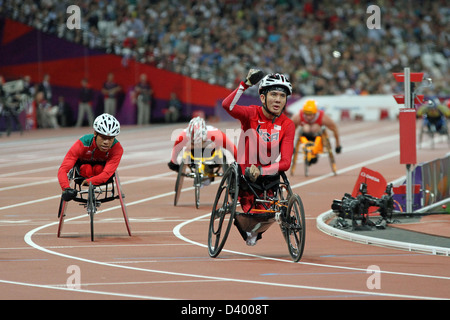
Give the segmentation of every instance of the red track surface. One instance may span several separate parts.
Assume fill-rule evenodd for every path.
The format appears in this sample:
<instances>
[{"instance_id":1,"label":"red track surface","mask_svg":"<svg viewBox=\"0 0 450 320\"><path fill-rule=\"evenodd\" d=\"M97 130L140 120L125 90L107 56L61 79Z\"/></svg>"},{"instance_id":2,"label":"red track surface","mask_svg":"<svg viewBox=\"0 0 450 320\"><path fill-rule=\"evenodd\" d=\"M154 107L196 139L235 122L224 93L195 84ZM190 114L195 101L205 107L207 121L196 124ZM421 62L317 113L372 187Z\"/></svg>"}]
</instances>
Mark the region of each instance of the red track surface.
<instances>
[{"instance_id":1,"label":"red track surface","mask_svg":"<svg viewBox=\"0 0 450 320\"><path fill-rule=\"evenodd\" d=\"M338 176L331 176L327 157L323 156L310 170L310 177L303 177L302 162L297 165L297 174L289 180L304 202L307 221L306 245L302 260L298 263L291 262L286 244L278 227L272 226L254 248L247 246L234 227L221 254L215 259L209 258L206 246L209 214L217 187L216 183L201 190L201 209L195 209L192 182L186 178L179 206L173 207L175 173L168 170L167 165L172 145L171 132L179 126L123 127L119 139L126 150L119 171L126 198L133 236L128 238L118 202L103 204L95 219L96 241L91 243L89 235L89 220L84 208L74 203L69 204L62 238L56 237L60 189L56 179L57 169L70 145L89 129L42 130L0 138L0 299L280 299L409 299L450 298L450 258L409 252L349 242L329 236L316 229L316 217L329 210L333 199L340 199L346 191L351 193L361 166L378 171L390 182L406 174L405 166L399 164L398 122L378 122L343 122L339 124L342 137L343 153L337 156ZM446 142L439 142L433 151L429 146L418 150L418 162L443 157L449 150ZM72 266L79 267L81 286L79 290L69 288ZM218 128L238 128L238 123L217 123ZM372 276L379 276L379 287L371 288ZM380 273L367 272L370 265L379 268Z\"/></svg>"}]
</instances>

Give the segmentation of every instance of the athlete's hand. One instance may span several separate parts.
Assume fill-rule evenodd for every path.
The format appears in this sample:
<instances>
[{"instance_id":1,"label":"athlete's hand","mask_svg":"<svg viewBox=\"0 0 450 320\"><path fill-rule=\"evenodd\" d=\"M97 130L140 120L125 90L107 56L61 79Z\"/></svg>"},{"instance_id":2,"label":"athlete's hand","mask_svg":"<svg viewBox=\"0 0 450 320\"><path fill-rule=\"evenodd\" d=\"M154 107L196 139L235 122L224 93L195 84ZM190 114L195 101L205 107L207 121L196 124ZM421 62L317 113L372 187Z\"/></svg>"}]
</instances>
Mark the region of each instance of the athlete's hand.
<instances>
[{"instance_id":1,"label":"athlete's hand","mask_svg":"<svg viewBox=\"0 0 450 320\"><path fill-rule=\"evenodd\" d=\"M171 160L168 164L169 169L174 171L177 172L179 171L179 167L181 167L179 165L174 163Z\"/></svg>"},{"instance_id":2,"label":"athlete's hand","mask_svg":"<svg viewBox=\"0 0 450 320\"><path fill-rule=\"evenodd\" d=\"M70 201L74 199L77 195L78 191L75 189L70 188L66 188L62 193L62 199L65 201Z\"/></svg>"},{"instance_id":3,"label":"athlete's hand","mask_svg":"<svg viewBox=\"0 0 450 320\"><path fill-rule=\"evenodd\" d=\"M341 153L342 149L343 148L339 145L340 146L336 146L335 151L337 154Z\"/></svg>"},{"instance_id":4,"label":"athlete's hand","mask_svg":"<svg viewBox=\"0 0 450 320\"><path fill-rule=\"evenodd\" d=\"M247 167L245 170L245 176L249 178L251 182L255 182L261 174L261 172L259 168L254 165L251 165L251 167Z\"/></svg>"},{"instance_id":5,"label":"athlete's hand","mask_svg":"<svg viewBox=\"0 0 450 320\"><path fill-rule=\"evenodd\" d=\"M245 80L245 84L249 86L252 86L256 84L264 77L264 73L261 70L257 69L250 69L247 76Z\"/></svg>"}]
</instances>

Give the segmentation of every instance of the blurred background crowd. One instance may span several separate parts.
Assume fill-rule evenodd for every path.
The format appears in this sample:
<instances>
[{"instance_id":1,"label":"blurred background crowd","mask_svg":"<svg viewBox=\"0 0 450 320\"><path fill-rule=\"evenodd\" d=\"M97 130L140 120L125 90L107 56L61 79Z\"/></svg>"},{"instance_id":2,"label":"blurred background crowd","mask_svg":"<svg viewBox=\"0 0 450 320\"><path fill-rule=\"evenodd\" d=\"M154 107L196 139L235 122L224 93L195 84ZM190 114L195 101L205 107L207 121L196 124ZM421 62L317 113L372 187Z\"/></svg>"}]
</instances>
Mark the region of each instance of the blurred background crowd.
<instances>
[{"instance_id":1,"label":"blurred background crowd","mask_svg":"<svg viewBox=\"0 0 450 320\"><path fill-rule=\"evenodd\" d=\"M0 0L1 14L62 38L124 57L124 62L131 59L232 89L244 78L248 69L257 66L267 72L282 72L290 77L296 93L300 95L367 94L386 94L402 92L402 84L396 83L391 72L402 72L405 65L415 72L424 71L433 81L433 95L449 96L450 20L450 3L444 0L426 1L400 0L396 1L328 0L241 0L95 0ZM67 28L67 6L76 4L81 8L81 29L73 32ZM366 12L370 4L376 4L381 10L381 29L368 29L367 21L371 14Z\"/></svg>"}]
</instances>

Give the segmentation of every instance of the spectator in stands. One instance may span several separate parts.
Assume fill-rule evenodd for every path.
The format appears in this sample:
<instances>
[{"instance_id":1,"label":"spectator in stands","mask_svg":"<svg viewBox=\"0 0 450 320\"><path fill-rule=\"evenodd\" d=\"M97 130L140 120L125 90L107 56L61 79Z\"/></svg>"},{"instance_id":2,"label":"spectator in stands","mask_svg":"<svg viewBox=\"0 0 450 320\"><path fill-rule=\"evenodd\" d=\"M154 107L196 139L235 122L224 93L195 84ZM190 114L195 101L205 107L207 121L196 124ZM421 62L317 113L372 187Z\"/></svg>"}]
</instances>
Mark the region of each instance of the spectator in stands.
<instances>
[{"instance_id":1,"label":"spectator in stands","mask_svg":"<svg viewBox=\"0 0 450 320\"><path fill-rule=\"evenodd\" d=\"M57 105L58 109L57 118L58 122L61 127L68 127L72 125L72 113L70 105L66 102L64 96L59 96L58 99L58 103Z\"/></svg>"},{"instance_id":2,"label":"spectator in stands","mask_svg":"<svg viewBox=\"0 0 450 320\"><path fill-rule=\"evenodd\" d=\"M165 122L167 123L171 123L176 122L178 121L181 115L182 109L182 105L175 92L171 92L170 100L168 102L168 107L163 110L165 118Z\"/></svg>"},{"instance_id":3,"label":"spectator in stands","mask_svg":"<svg viewBox=\"0 0 450 320\"><path fill-rule=\"evenodd\" d=\"M153 91L152 88L147 80L147 74L141 74L139 82L135 85L135 91L137 107L137 125L145 125L150 123L151 113L152 95Z\"/></svg>"},{"instance_id":4,"label":"spectator in stands","mask_svg":"<svg viewBox=\"0 0 450 320\"><path fill-rule=\"evenodd\" d=\"M76 127L82 127L85 116L87 115L89 127L92 127L94 121L93 100L93 93L92 89L88 86L88 80L84 78L81 82L81 87L79 95L79 104L77 121L76 123Z\"/></svg>"},{"instance_id":5,"label":"spectator in stands","mask_svg":"<svg viewBox=\"0 0 450 320\"><path fill-rule=\"evenodd\" d=\"M106 82L104 84L102 89L102 93L104 97L104 113L107 113L113 116L117 115L116 114L117 108L117 100L118 94L121 90L121 86L117 84L114 80L114 75L112 72L108 73Z\"/></svg>"},{"instance_id":6,"label":"spectator in stands","mask_svg":"<svg viewBox=\"0 0 450 320\"><path fill-rule=\"evenodd\" d=\"M448 42L448 1L383 1L381 29L366 28L368 2L339 1L339 5L332 1L288 0L282 1L264 0L229 1L211 0L206 2L179 0L151 2L147 0L134 2L110 1L102 5L93 2L83 9L82 17L86 20L87 29L61 33L68 39L81 43L95 30L103 40L92 44L115 54L123 54L123 42L128 32L134 31L137 43L131 57L145 60L156 66L231 88L235 87L234 79L239 68L246 70L248 65L258 65L267 72L277 72L275 65L281 70L289 70L289 77L296 86L293 91L306 95L343 94L351 85L357 95L361 92L370 94L398 92L395 81L389 81L392 72L401 72L403 66L410 66L412 70L423 71L432 78L437 94L448 96L450 86L448 74L450 68ZM2 0L2 14L47 32L56 32L54 15L64 14L71 1L26 1Z\"/></svg>"},{"instance_id":7,"label":"spectator in stands","mask_svg":"<svg viewBox=\"0 0 450 320\"><path fill-rule=\"evenodd\" d=\"M43 99L48 102L51 103L52 99L52 88L50 84L50 76L49 74L45 74L43 78L43 80L38 86L37 92L38 91L43 92Z\"/></svg>"},{"instance_id":8,"label":"spectator in stands","mask_svg":"<svg viewBox=\"0 0 450 320\"><path fill-rule=\"evenodd\" d=\"M37 116L38 128L60 128L57 120L58 110L58 106L53 106L45 99L45 95L43 91L38 91L35 97L35 102L34 100L35 108L37 112Z\"/></svg>"}]
</instances>

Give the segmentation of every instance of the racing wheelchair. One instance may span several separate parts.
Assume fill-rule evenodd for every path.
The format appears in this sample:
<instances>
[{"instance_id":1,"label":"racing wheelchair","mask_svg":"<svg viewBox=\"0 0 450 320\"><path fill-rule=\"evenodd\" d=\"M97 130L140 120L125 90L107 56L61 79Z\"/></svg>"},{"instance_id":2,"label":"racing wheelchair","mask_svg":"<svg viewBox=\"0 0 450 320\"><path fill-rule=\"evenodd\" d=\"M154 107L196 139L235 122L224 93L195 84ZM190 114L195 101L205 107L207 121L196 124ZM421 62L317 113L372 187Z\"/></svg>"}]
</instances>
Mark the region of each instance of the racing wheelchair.
<instances>
[{"instance_id":1,"label":"racing wheelchair","mask_svg":"<svg viewBox=\"0 0 450 320\"><path fill-rule=\"evenodd\" d=\"M302 257L305 241L305 215L302 201L299 195L293 193L284 171L263 185L253 183L242 173L239 165L234 162L227 170L222 178L216 195L211 214L208 235L208 250L210 257L216 258L223 249L233 222L245 241L247 232L257 233L259 238L273 223L277 222L287 244L290 255L294 262L298 262ZM254 196L255 202L247 212L237 212L237 208L240 189L250 191ZM258 204L263 206L260 210L256 208Z\"/></svg>"},{"instance_id":2,"label":"racing wheelchair","mask_svg":"<svg viewBox=\"0 0 450 320\"><path fill-rule=\"evenodd\" d=\"M314 147L314 142L310 141L307 143L302 143L301 138L303 134L301 130L300 130L297 141L295 144L292 163L291 168L291 176L293 176L295 172L296 163L299 152L301 147L304 163L304 173L307 177L309 173L309 167L314 163L313 158L317 159L317 156L314 156L312 151ZM321 153L327 153L332 172L336 175L337 171L336 163L333 151L328 134L326 129L323 125L320 132L321 140L321 145L319 149L323 151Z\"/></svg>"},{"instance_id":3,"label":"racing wheelchair","mask_svg":"<svg viewBox=\"0 0 450 320\"><path fill-rule=\"evenodd\" d=\"M203 184L213 181L215 177L222 177L228 166L226 162L226 158L222 149L221 148L213 149L205 148L199 157L193 150L184 150L176 181L175 188L174 206L177 206L185 177L192 178L195 194L195 205L198 210L200 204L200 190Z\"/></svg>"},{"instance_id":4,"label":"racing wheelchair","mask_svg":"<svg viewBox=\"0 0 450 320\"><path fill-rule=\"evenodd\" d=\"M94 217L98 208L103 203L109 202L118 199L120 200L121 207L127 230L129 237L131 234L126 206L124 200L125 196L122 190L119 177L117 171L109 178L107 182L98 186L94 186L90 182L88 187L82 186L82 182L86 179L80 175L79 170L80 165L76 164L69 172L68 175L69 181L73 189L77 189L77 195L73 200L86 208L90 221L90 231L91 241L94 241ZM61 237L68 202L61 197L58 213L59 224L58 227L57 236Z\"/></svg>"},{"instance_id":5,"label":"racing wheelchair","mask_svg":"<svg viewBox=\"0 0 450 320\"><path fill-rule=\"evenodd\" d=\"M450 147L450 135L447 123L447 119L443 116L437 117L428 117L425 113L422 118L422 122L420 131L419 136L419 146L422 147L423 137L425 135L429 136L432 150L435 146L434 135L441 135L446 136L447 142Z\"/></svg>"}]
</instances>

